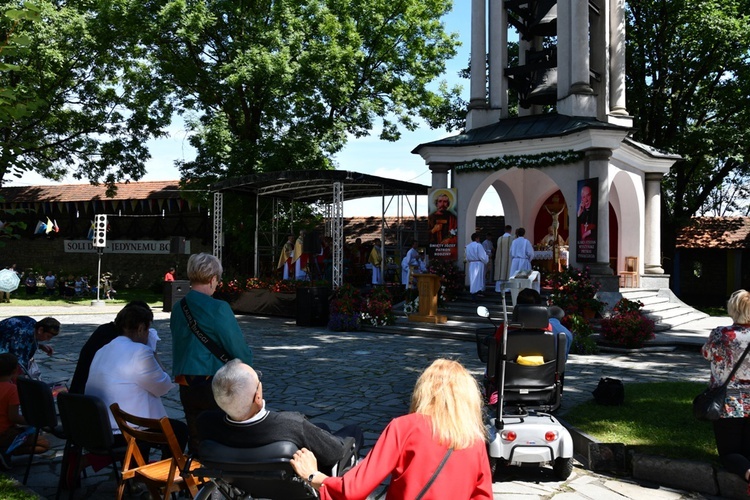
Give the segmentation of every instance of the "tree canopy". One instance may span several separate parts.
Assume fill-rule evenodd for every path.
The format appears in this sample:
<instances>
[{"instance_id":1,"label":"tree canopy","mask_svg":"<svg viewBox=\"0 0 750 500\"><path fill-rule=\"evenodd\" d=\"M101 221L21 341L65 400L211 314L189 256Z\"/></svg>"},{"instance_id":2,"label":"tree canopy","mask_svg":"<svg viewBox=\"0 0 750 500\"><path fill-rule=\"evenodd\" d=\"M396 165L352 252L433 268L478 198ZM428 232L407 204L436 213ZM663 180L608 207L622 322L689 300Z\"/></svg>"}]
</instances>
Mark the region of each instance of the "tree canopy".
<instances>
[{"instance_id":1,"label":"tree canopy","mask_svg":"<svg viewBox=\"0 0 750 500\"><path fill-rule=\"evenodd\" d=\"M191 144L198 150L196 160L181 163L182 176L208 183L221 178L285 169L332 168L331 155L343 148L348 136L361 137L378 128L382 139L396 140L401 129L416 129L420 118L437 127L456 114L450 103L459 91L443 86L433 90L430 85L445 71L445 62L455 54L457 35L446 33L440 19L451 7L451 0L262 0L253 2L229 0L166 0L141 2L141 17L150 21L142 37L158 77L172 87L180 113L185 113Z\"/></svg>"},{"instance_id":2,"label":"tree canopy","mask_svg":"<svg viewBox=\"0 0 750 500\"><path fill-rule=\"evenodd\" d=\"M636 117L637 140L683 157L664 179L665 222L672 228L681 226L691 215L710 212L720 215L736 209L742 211L742 189L732 193L732 184L750 185L750 3L746 0L628 0L627 66L629 111Z\"/></svg>"},{"instance_id":3,"label":"tree canopy","mask_svg":"<svg viewBox=\"0 0 750 500\"><path fill-rule=\"evenodd\" d=\"M74 178L112 183L141 177L145 171L145 162L149 157L146 140L160 135L171 119L173 109L165 97L164 87L152 78L134 37L134 32L125 28L114 3L107 0L58 2L46 0L37 0L31 9L38 18L36 22L10 1L0 9L0 33L12 36L11 42L0 55L0 93L7 99L0 108L0 185L7 175L20 176L31 170L54 180L71 173Z\"/></svg>"}]
</instances>

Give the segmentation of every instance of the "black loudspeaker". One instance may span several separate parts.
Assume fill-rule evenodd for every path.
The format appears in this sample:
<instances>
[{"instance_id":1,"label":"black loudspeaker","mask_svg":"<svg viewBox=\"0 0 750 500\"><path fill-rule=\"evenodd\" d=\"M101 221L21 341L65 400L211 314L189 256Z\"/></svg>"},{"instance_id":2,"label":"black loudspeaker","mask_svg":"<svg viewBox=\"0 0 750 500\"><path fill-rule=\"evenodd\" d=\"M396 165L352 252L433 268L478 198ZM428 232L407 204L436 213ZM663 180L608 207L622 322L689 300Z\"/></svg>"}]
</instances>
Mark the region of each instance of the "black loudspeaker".
<instances>
[{"instance_id":1,"label":"black loudspeaker","mask_svg":"<svg viewBox=\"0 0 750 500\"><path fill-rule=\"evenodd\" d=\"M172 237L170 241L170 254L185 254L185 243L186 239L183 237Z\"/></svg>"},{"instance_id":2,"label":"black loudspeaker","mask_svg":"<svg viewBox=\"0 0 750 500\"><path fill-rule=\"evenodd\" d=\"M171 312L174 305L184 297L186 296L190 289L190 282L187 280L177 280L164 283L163 312Z\"/></svg>"},{"instance_id":3,"label":"black loudspeaker","mask_svg":"<svg viewBox=\"0 0 750 500\"><path fill-rule=\"evenodd\" d=\"M306 234L303 240L303 253L309 253L315 255L319 255L321 248L320 237L318 233L313 231Z\"/></svg>"},{"instance_id":4,"label":"black loudspeaker","mask_svg":"<svg viewBox=\"0 0 750 500\"><path fill-rule=\"evenodd\" d=\"M301 287L297 289L296 298L296 322L297 326L327 326L329 318L329 303L328 299L330 291L328 287Z\"/></svg>"}]
</instances>

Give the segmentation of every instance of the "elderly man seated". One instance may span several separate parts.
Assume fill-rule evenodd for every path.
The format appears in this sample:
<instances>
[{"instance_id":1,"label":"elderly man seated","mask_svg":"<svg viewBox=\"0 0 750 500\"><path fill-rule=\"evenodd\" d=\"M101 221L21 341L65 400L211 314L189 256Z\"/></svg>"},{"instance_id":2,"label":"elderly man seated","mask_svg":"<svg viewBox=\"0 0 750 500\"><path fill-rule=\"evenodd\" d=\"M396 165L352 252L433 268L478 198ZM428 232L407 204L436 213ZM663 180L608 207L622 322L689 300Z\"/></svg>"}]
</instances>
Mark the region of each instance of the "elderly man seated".
<instances>
[{"instance_id":1,"label":"elderly man seated","mask_svg":"<svg viewBox=\"0 0 750 500\"><path fill-rule=\"evenodd\" d=\"M347 426L334 433L309 422L302 413L285 411L280 412L269 411L263 398L263 387L260 380L261 372L255 370L238 359L233 359L217 371L212 382L212 389L214 397L221 410L213 410L202 413L198 418L198 430L201 438L215 441L223 445L238 448L253 448L281 441L289 441L296 444L298 448L308 448L315 454L322 469L331 470L337 463L346 464L352 456L352 450L356 458L363 443L363 434L358 426ZM355 441L355 450L349 449L344 442L345 437L353 437Z\"/></svg>"}]
</instances>

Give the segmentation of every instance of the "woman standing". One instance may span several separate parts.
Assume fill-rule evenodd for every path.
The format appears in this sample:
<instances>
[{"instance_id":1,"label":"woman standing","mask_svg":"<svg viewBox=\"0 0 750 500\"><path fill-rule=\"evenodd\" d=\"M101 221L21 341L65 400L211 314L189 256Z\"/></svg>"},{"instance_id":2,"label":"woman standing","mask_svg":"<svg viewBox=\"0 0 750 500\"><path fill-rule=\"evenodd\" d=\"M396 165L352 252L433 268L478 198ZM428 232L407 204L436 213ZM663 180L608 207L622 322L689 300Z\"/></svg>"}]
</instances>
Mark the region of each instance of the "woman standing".
<instances>
[{"instance_id":1,"label":"woman standing","mask_svg":"<svg viewBox=\"0 0 750 500\"><path fill-rule=\"evenodd\" d=\"M319 491L321 500L333 499L364 500L387 476L392 476L385 500L420 499L425 500L454 499L493 499L492 480L486 448L486 432L482 417L482 402L478 384L472 375L458 362L439 358L421 374L415 386L409 414L392 420L367 456L342 477L329 477L319 471L315 455L305 448L295 453L291 463L297 473Z\"/></svg>"},{"instance_id":2,"label":"woman standing","mask_svg":"<svg viewBox=\"0 0 750 500\"><path fill-rule=\"evenodd\" d=\"M721 463L730 472L736 474L750 483L750 355L747 356L728 385L726 403L720 419L713 423L716 442ZM718 327L711 332L708 342L702 347L702 355L711 362L711 374L710 387L716 387L724 382L750 342L750 292L741 289L734 292L727 303L727 310L734 323L730 326Z\"/></svg>"}]
</instances>

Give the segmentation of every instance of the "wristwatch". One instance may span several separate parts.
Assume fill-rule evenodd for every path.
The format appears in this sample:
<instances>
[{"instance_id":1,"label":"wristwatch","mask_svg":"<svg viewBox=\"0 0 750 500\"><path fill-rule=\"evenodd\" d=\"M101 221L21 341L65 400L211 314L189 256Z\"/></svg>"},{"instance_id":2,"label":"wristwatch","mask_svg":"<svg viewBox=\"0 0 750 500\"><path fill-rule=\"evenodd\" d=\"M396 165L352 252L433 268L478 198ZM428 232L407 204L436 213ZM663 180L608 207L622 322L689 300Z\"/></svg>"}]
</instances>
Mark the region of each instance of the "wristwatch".
<instances>
[{"instance_id":1,"label":"wristwatch","mask_svg":"<svg viewBox=\"0 0 750 500\"><path fill-rule=\"evenodd\" d=\"M316 471L308 476L307 481L308 483L312 484L312 482L314 478L318 473L319 475L319 471Z\"/></svg>"}]
</instances>

